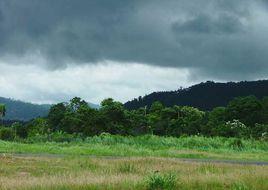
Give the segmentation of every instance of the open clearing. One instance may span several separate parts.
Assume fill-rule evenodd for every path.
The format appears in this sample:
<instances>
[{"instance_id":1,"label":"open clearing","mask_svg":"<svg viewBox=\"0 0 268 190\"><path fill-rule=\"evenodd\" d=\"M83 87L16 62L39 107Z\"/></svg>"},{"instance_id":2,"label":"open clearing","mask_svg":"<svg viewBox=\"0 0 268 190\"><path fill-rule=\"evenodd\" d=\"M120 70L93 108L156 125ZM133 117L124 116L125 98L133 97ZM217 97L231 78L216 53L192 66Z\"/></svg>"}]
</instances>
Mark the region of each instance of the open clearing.
<instances>
[{"instance_id":1,"label":"open clearing","mask_svg":"<svg viewBox=\"0 0 268 190\"><path fill-rule=\"evenodd\" d=\"M0 157L0 188L4 190L13 189L108 189L150 189L150 176L157 174L161 176L172 174L176 185L173 189L264 189L268 189L268 166L248 165L220 163L185 162L177 159L148 157L146 158L137 157L129 158L97 158L65 156L60 157L38 156L18 156L6 155Z\"/></svg>"}]
</instances>

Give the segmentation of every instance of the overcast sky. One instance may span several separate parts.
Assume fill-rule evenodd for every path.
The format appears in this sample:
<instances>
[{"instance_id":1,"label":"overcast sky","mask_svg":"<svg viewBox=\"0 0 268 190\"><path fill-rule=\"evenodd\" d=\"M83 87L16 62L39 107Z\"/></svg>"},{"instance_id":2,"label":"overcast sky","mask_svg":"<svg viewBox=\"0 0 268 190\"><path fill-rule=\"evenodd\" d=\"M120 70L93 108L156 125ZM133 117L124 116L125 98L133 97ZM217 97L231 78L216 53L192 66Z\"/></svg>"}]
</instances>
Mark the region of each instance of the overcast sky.
<instances>
[{"instance_id":1,"label":"overcast sky","mask_svg":"<svg viewBox=\"0 0 268 190\"><path fill-rule=\"evenodd\" d=\"M112 97L117 100L124 102L140 95L144 95L154 91L173 90L206 80L227 81L252 80L268 78L268 0L124 0L0 0L0 96L9 97L37 103L53 103L67 100L75 96L79 96L90 102L99 103L103 98Z\"/></svg>"}]
</instances>

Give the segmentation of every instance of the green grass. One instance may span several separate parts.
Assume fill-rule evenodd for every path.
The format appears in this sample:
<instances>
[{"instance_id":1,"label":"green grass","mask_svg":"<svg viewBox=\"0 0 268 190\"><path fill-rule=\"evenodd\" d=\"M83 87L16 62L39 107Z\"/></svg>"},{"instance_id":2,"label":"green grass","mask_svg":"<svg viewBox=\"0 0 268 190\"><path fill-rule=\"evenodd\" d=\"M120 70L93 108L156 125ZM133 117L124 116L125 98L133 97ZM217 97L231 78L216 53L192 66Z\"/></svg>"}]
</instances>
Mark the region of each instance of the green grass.
<instances>
[{"instance_id":1,"label":"green grass","mask_svg":"<svg viewBox=\"0 0 268 190\"><path fill-rule=\"evenodd\" d=\"M12 142L0 141L0 152L5 153L20 153L43 154L81 155L106 156L124 156L128 157L132 156L155 157L193 158L220 159L245 160L268 161L268 142L252 140L242 140L237 147L237 139L217 137L210 138L194 136L190 137L172 138L174 137L161 137L149 135L136 137L126 137L114 135L104 135L88 138L83 141L80 140L67 143L52 142L26 143Z\"/></svg>"}]
</instances>

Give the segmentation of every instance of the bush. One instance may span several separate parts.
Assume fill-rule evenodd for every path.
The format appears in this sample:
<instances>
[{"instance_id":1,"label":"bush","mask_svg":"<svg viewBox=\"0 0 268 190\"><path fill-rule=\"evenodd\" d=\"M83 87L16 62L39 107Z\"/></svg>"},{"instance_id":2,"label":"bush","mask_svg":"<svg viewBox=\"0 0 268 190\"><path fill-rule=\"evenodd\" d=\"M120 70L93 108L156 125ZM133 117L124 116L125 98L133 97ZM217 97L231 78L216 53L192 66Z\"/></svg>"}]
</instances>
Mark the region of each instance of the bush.
<instances>
[{"instance_id":1,"label":"bush","mask_svg":"<svg viewBox=\"0 0 268 190\"><path fill-rule=\"evenodd\" d=\"M4 127L0 128L0 139L3 140L7 140L11 141L9 140L14 140L15 136L15 132L10 128L7 128Z\"/></svg>"},{"instance_id":2,"label":"bush","mask_svg":"<svg viewBox=\"0 0 268 190\"><path fill-rule=\"evenodd\" d=\"M147 182L147 189L150 190L171 190L176 189L177 184L176 180L176 176L173 174L168 174L162 175L159 173L154 173L148 177Z\"/></svg>"}]
</instances>

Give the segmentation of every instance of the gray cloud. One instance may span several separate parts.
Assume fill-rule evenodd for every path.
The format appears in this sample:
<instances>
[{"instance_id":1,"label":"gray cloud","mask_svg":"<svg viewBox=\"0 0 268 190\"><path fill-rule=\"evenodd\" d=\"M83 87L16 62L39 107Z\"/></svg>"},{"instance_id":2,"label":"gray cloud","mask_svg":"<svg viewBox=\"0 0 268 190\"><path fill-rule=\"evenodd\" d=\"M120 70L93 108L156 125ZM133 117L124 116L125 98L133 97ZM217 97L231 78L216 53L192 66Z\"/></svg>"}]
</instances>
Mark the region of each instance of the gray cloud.
<instances>
[{"instance_id":1,"label":"gray cloud","mask_svg":"<svg viewBox=\"0 0 268 190\"><path fill-rule=\"evenodd\" d=\"M0 0L0 56L5 57L15 57L19 60L21 56L34 55L39 55L47 59L47 66L52 69L64 67L69 62L77 64L96 64L104 60L109 60L121 62L132 62L165 67L187 68L192 69L193 74L208 77L233 80L240 79L251 79L265 76L268 70L268 41L267 37L268 29L267 21L268 17L266 0L173 0L166 1L156 0L66 0Z\"/></svg>"},{"instance_id":2,"label":"gray cloud","mask_svg":"<svg viewBox=\"0 0 268 190\"><path fill-rule=\"evenodd\" d=\"M200 15L195 18L191 20L187 21L183 23L174 23L173 28L175 32L182 33L190 34L193 33L196 35L201 34L207 34L211 35L212 34L218 35L227 34L231 34L241 32L243 29L243 25L239 20L239 18L227 15L221 15L217 18L213 20L209 16L205 15Z\"/></svg>"}]
</instances>

